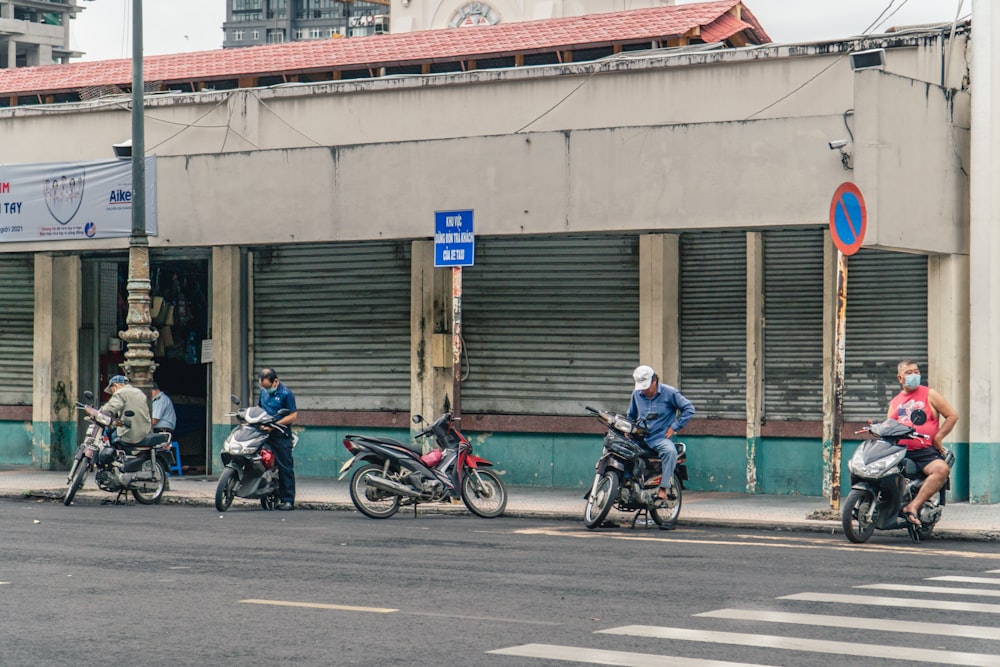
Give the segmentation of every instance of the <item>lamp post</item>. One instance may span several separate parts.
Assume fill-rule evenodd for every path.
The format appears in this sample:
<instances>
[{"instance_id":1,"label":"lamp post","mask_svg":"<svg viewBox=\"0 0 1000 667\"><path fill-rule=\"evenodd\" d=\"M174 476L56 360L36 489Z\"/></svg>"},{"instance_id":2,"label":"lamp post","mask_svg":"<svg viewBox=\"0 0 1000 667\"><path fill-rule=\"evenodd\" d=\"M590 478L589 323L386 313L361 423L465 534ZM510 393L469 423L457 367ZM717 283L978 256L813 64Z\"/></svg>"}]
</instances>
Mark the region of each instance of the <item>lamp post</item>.
<instances>
[{"instance_id":1,"label":"lamp post","mask_svg":"<svg viewBox=\"0 0 1000 667\"><path fill-rule=\"evenodd\" d=\"M146 228L144 125L143 27L141 0L133 0L132 49L132 154L132 225L130 234L127 291L128 310L126 320L127 330L119 332L119 336L127 345L125 360L121 365L131 382L149 395L155 366L151 347L160 334L151 328L150 304L151 296L149 252Z\"/></svg>"}]
</instances>

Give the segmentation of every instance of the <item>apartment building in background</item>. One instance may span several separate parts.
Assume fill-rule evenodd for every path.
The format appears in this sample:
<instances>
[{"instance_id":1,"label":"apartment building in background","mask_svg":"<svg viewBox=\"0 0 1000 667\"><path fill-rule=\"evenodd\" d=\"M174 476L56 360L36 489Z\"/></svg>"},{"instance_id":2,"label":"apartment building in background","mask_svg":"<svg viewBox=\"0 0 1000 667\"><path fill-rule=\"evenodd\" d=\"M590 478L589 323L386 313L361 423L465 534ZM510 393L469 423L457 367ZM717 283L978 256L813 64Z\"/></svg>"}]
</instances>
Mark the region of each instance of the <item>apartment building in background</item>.
<instances>
[{"instance_id":1,"label":"apartment building in background","mask_svg":"<svg viewBox=\"0 0 1000 667\"><path fill-rule=\"evenodd\" d=\"M341 37L364 36L388 31L389 0L229 0L226 9L226 20L223 26L224 33L223 48L233 48L286 42L315 40Z\"/></svg>"},{"instance_id":2,"label":"apartment building in background","mask_svg":"<svg viewBox=\"0 0 1000 667\"><path fill-rule=\"evenodd\" d=\"M0 68L26 67L64 63L81 56L81 52L73 51L70 47L70 23L84 7L75 0L26 0L17 2L0 0Z\"/></svg>"}]
</instances>

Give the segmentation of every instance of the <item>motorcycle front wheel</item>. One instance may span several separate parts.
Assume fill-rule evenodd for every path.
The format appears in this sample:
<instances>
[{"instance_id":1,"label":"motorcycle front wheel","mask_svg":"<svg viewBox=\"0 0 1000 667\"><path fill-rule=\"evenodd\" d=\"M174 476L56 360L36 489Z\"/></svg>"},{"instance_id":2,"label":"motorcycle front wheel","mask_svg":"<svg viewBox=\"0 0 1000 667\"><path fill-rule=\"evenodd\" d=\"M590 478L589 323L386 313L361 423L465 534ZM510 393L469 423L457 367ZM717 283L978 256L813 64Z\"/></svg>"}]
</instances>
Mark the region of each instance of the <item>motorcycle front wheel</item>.
<instances>
[{"instance_id":1,"label":"motorcycle front wheel","mask_svg":"<svg viewBox=\"0 0 1000 667\"><path fill-rule=\"evenodd\" d=\"M89 470L90 459L85 456L75 462L75 469L72 474L70 485L64 497L63 502L65 506L70 506L78 490L83 486Z\"/></svg>"},{"instance_id":2,"label":"motorcycle front wheel","mask_svg":"<svg viewBox=\"0 0 1000 667\"><path fill-rule=\"evenodd\" d=\"M615 472L609 471L596 477L594 486L588 498L584 516L584 522L588 529L594 529L600 526L605 520L618 497L619 485L619 477Z\"/></svg>"},{"instance_id":3,"label":"motorcycle front wheel","mask_svg":"<svg viewBox=\"0 0 1000 667\"><path fill-rule=\"evenodd\" d=\"M680 513L682 502L682 489L680 479L675 473L671 480L671 485L667 490L667 500L656 502L649 510L650 516L657 525L676 522Z\"/></svg>"},{"instance_id":4,"label":"motorcycle front wheel","mask_svg":"<svg viewBox=\"0 0 1000 667\"><path fill-rule=\"evenodd\" d=\"M869 513L873 499L870 493L859 489L852 489L844 502L842 510L842 525L846 538L853 543L864 543L871 537L875 529L874 522L868 522L864 517Z\"/></svg>"},{"instance_id":5,"label":"motorcycle front wheel","mask_svg":"<svg viewBox=\"0 0 1000 667\"><path fill-rule=\"evenodd\" d=\"M462 500L471 512L483 518L494 518L500 516L505 509L507 502L507 496L506 491L499 477L490 470L467 470L462 482Z\"/></svg>"},{"instance_id":6,"label":"motorcycle front wheel","mask_svg":"<svg viewBox=\"0 0 1000 667\"><path fill-rule=\"evenodd\" d=\"M382 465L368 464L358 469L352 477L349 489L352 502L361 513L373 519L383 519L391 517L399 510L400 498L396 495L367 484L368 477L382 477Z\"/></svg>"},{"instance_id":7,"label":"motorcycle front wheel","mask_svg":"<svg viewBox=\"0 0 1000 667\"><path fill-rule=\"evenodd\" d=\"M143 481L133 482L133 484L138 483L139 487L131 489L131 491L136 501L142 504L149 505L155 504L161 501L166 485L166 471L159 459L152 462L148 461L144 462L141 469L141 474L148 475L155 473L156 481Z\"/></svg>"},{"instance_id":8,"label":"motorcycle front wheel","mask_svg":"<svg viewBox=\"0 0 1000 667\"><path fill-rule=\"evenodd\" d=\"M235 492L239 482L237 471L235 469L227 467L220 476L215 495L215 506L218 511L223 512L229 509L235 496Z\"/></svg>"}]
</instances>

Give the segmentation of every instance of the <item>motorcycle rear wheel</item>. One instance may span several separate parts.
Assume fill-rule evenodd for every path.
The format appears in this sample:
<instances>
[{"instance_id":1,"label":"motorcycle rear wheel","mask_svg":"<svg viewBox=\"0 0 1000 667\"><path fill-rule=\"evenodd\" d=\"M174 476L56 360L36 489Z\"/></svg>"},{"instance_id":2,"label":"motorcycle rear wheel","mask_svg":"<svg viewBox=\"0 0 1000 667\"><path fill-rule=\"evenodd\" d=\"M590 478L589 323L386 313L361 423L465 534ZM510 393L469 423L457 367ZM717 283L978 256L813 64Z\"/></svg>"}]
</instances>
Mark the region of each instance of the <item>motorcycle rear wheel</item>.
<instances>
[{"instance_id":1,"label":"motorcycle rear wheel","mask_svg":"<svg viewBox=\"0 0 1000 667\"><path fill-rule=\"evenodd\" d=\"M349 489L352 501L356 508L364 515L374 519L383 519L391 517L398 511L400 503L399 496L367 484L367 479L372 476L382 477L382 465L368 464L358 469L352 477Z\"/></svg>"},{"instance_id":2,"label":"motorcycle rear wheel","mask_svg":"<svg viewBox=\"0 0 1000 667\"><path fill-rule=\"evenodd\" d=\"M671 486L667 489L668 499L655 504L649 508L649 512L650 516L657 525L661 525L676 522L680 514L682 502L682 492L681 481L675 473L671 481ZM669 498L674 495L673 499Z\"/></svg>"},{"instance_id":3,"label":"motorcycle rear wheel","mask_svg":"<svg viewBox=\"0 0 1000 667\"><path fill-rule=\"evenodd\" d=\"M863 518L870 510L873 499L870 493L857 489L852 489L844 502L842 510L842 525L846 538L853 543L864 543L871 537L875 529L874 522L869 523Z\"/></svg>"},{"instance_id":4,"label":"motorcycle rear wheel","mask_svg":"<svg viewBox=\"0 0 1000 667\"><path fill-rule=\"evenodd\" d=\"M152 474L154 470L152 466L155 466L155 474L156 481L152 487L146 487L147 482L138 482L144 488L133 488L131 491L136 501L142 504L149 505L155 504L161 502L166 485L166 471L162 463L158 459L151 462L145 460L140 471L144 474Z\"/></svg>"},{"instance_id":5,"label":"motorcycle rear wheel","mask_svg":"<svg viewBox=\"0 0 1000 667\"><path fill-rule=\"evenodd\" d=\"M500 516L505 509L507 502L507 496L506 491L500 479L494 472L487 470L471 470L467 470L462 482L462 500L471 512L483 518L494 518Z\"/></svg>"},{"instance_id":6,"label":"motorcycle rear wheel","mask_svg":"<svg viewBox=\"0 0 1000 667\"><path fill-rule=\"evenodd\" d=\"M71 505L77 492L83 485L88 473L90 460L86 457L83 457L75 463L76 467L69 487L64 497L63 502L65 506Z\"/></svg>"},{"instance_id":7,"label":"motorcycle rear wheel","mask_svg":"<svg viewBox=\"0 0 1000 667\"><path fill-rule=\"evenodd\" d=\"M596 484L589 496L585 507L584 520L587 529L595 529L603 523L617 499L619 490L619 479L616 473L609 471L596 477Z\"/></svg>"},{"instance_id":8,"label":"motorcycle rear wheel","mask_svg":"<svg viewBox=\"0 0 1000 667\"><path fill-rule=\"evenodd\" d=\"M235 469L227 467L220 476L215 495L215 506L217 511L224 512L229 509L235 496L235 492L239 482L237 471Z\"/></svg>"}]
</instances>

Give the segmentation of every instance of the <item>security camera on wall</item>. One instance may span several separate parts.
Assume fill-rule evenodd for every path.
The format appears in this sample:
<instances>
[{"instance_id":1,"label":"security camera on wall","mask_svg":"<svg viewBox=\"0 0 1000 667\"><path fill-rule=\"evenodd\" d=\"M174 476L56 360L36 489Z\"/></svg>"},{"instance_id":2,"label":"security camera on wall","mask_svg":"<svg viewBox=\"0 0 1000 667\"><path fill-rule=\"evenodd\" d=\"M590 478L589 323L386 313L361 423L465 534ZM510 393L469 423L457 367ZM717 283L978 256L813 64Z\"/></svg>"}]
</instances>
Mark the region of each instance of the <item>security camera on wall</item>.
<instances>
[{"instance_id":1,"label":"security camera on wall","mask_svg":"<svg viewBox=\"0 0 1000 667\"><path fill-rule=\"evenodd\" d=\"M841 139L839 140L833 140L829 142L829 148L832 150L836 150L844 148L849 143L845 140Z\"/></svg>"},{"instance_id":2,"label":"security camera on wall","mask_svg":"<svg viewBox=\"0 0 1000 667\"><path fill-rule=\"evenodd\" d=\"M124 142L112 145L115 156L119 159L131 159L132 155L132 142L130 138Z\"/></svg>"}]
</instances>

